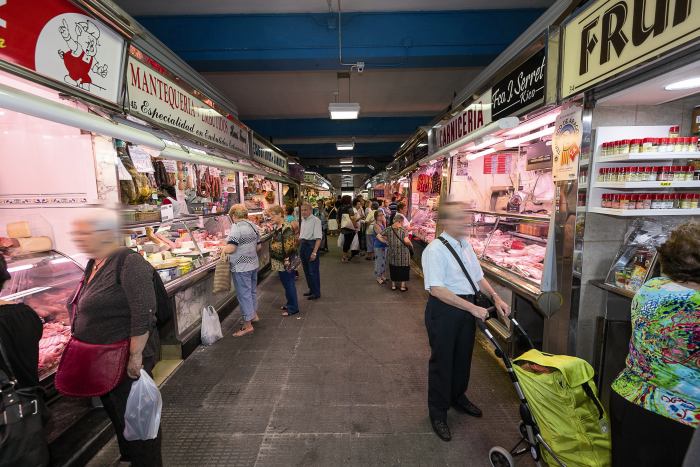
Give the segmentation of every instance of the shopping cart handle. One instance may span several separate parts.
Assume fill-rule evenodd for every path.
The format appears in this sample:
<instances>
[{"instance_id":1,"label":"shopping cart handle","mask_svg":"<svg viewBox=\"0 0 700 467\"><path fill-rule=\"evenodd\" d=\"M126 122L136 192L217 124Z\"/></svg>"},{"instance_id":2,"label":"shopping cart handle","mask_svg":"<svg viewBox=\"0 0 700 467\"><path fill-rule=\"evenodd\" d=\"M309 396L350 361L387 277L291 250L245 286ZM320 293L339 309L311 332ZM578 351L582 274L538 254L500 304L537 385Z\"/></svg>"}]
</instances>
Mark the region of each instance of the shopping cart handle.
<instances>
[{"instance_id":1,"label":"shopping cart handle","mask_svg":"<svg viewBox=\"0 0 700 467\"><path fill-rule=\"evenodd\" d=\"M488 313L488 317L483 321L486 321L493 318L493 319L497 319L499 318L497 310L495 306L493 306L486 309L486 310Z\"/></svg>"}]
</instances>

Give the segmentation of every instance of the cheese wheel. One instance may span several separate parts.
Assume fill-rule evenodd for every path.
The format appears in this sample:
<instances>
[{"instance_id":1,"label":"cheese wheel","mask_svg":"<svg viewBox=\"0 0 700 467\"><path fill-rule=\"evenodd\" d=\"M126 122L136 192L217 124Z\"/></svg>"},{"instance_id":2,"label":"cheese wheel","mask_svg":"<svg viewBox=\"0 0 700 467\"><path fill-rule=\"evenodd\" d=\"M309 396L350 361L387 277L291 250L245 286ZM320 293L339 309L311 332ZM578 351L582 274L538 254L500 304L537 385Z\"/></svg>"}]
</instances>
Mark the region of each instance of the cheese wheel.
<instances>
[{"instance_id":1,"label":"cheese wheel","mask_svg":"<svg viewBox=\"0 0 700 467\"><path fill-rule=\"evenodd\" d=\"M50 237L30 237L28 238L19 238L18 240L22 249L23 253L29 253L45 251L51 250L53 246Z\"/></svg>"},{"instance_id":2,"label":"cheese wheel","mask_svg":"<svg viewBox=\"0 0 700 467\"><path fill-rule=\"evenodd\" d=\"M8 236L8 237L13 238L24 238L31 237L31 233L28 221L20 221L22 222L8 223L6 227Z\"/></svg>"}]
</instances>

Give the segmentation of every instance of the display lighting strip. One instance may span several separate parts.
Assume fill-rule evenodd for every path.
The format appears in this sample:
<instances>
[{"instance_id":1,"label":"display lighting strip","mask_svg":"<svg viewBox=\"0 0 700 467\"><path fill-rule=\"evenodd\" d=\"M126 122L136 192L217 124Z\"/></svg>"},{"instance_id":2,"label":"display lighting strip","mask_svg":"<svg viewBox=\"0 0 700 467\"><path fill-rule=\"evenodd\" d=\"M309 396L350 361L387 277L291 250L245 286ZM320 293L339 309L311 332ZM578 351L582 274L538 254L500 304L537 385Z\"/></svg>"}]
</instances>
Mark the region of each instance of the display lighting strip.
<instances>
[{"instance_id":1,"label":"display lighting strip","mask_svg":"<svg viewBox=\"0 0 700 467\"><path fill-rule=\"evenodd\" d=\"M512 136L519 135L550 124L554 122L561 111L557 111L557 112L550 114L544 116L529 122L526 122L509 131L503 134L505 136Z\"/></svg>"},{"instance_id":2,"label":"display lighting strip","mask_svg":"<svg viewBox=\"0 0 700 467\"><path fill-rule=\"evenodd\" d=\"M466 160L474 160L486 155L492 154L493 153L497 151L494 149L488 149L486 150L478 153L470 154L466 156Z\"/></svg>"},{"instance_id":3,"label":"display lighting strip","mask_svg":"<svg viewBox=\"0 0 700 467\"><path fill-rule=\"evenodd\" d=\"M496 138L488 139L488 140L478 145L471 147L466 148L467 151L474 151L493 146L505 140L503 139L505 138L500 138Z\"/></svg>"},{"instance_id":4,"label":"display lighting strip","mask_svg":"<svg viewBox=\"0 0 700 467\"><path fill-rule=\"evenodd\" d=\"M517 147L526 142L539 138L553 134L555 130L555 126L552 126L540 131L522 137L517 139L511 140L506 140L504 144L509 148Z\"/></svg>"}]
</instances>

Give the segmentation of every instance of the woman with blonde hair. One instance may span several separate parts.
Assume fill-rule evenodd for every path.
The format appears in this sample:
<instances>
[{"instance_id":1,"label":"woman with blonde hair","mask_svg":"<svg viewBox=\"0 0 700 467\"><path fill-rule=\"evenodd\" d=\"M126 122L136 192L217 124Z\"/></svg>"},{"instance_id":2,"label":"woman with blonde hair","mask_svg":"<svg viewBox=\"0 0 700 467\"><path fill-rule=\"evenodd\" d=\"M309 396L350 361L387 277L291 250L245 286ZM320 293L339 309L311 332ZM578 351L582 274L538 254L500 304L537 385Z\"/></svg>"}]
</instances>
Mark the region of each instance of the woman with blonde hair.
<instances>
[{"instance_id":1,"label":"woman with blonde hair","mask_svg":"<svg viewBox=\"0 0 700 467\"><path fill-rule=\"evenodd\" d=\"M299 310L298 306L297 293L295 285L295 271L289 269L297 254L296 245L296 238L293 227L284 217L284 212L280 206L271 206L266 212L276 226L270 244L271 269L277 271L285 291L287 301L286 305L281 307L283 316L290 316L296 314Z\"/></svg>"},{"instance_id":2,"label":"woman with blonde hair","mask_svg":"<svg viewBox=\"0 0 700 467\"><path fill-rule=\"evenodd\" d=\"M229 256L230 268L237 297L242 315L243 325L232 337L240 337L253 332L252 322L258 322L257 310L258 306L257 295L257 282L259 263L257 253L261 248L259 231L255 225L248 220L248 212L245 206L241 204L235 204L230 208L229 215L232 223L229 235L226 239L227 244L222 251Z\"/></svg>"}]
</instances>

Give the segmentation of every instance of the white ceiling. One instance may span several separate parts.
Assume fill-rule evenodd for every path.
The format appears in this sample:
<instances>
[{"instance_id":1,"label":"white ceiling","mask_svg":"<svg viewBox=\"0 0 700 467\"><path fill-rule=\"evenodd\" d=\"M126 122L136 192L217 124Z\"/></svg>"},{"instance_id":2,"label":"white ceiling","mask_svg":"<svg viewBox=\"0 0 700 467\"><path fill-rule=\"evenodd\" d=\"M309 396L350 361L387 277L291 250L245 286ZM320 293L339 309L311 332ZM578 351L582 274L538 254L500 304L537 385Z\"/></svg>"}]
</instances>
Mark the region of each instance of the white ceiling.
<instances>
[{"instance_id":1,"label":"white ceiling","mask_svg":"<svg viewBox=\"0 0 700 467\"><path fill-rule=\"evenodd\" d=\"M667 91L663 88L670 84L690 78L700 77L700 63L695 63L668 73L660 77L630 88L624 91L608 97L598 100L597 105L609 106L628 105L655 105L660 104L696 94L700 92L700 88L674 91Z\"/></svg>"},{"instance_id":2,"label":"white ceiling","mask_svg":"<svg viewBox=\"0 0 700 467\"><path fill-rule=\"evenodd\" d=\"M327 0L200 0L196 1L186 0L117 0L118 5L132 16L147 15L188 15L221 14L290 13L322 13L330 11ZM427 11L450 10L531 8L547 8L553 4L555 0L399 0L343 0L341 4L342 10L347 12L400 11ZM332 10L338 12L338 0L331 0Z\"/></svg>"},{"instance_id":3,"label":"white ceiling","mask_svg":"<svg viewBox=\"0 0 700 467\"><path fill-rule=\"evenodd\" d=\"M328 104L334 101L333 91L339 91L339 102L348 102L348 79L338 79L335 71L312 71L308 72L251 72L229 73L203 73L204 77L237 105L240 117L243 121L247 119L328 118ZM483 68L453 68L446 69L368 70L360 75L353 73L350 79L350 97L353 102L359 102L361 107L361 117L404 116L416 116L435 115L448 106L452 100L455 92L461 91Z\"/></svg>"}]
</instances>

